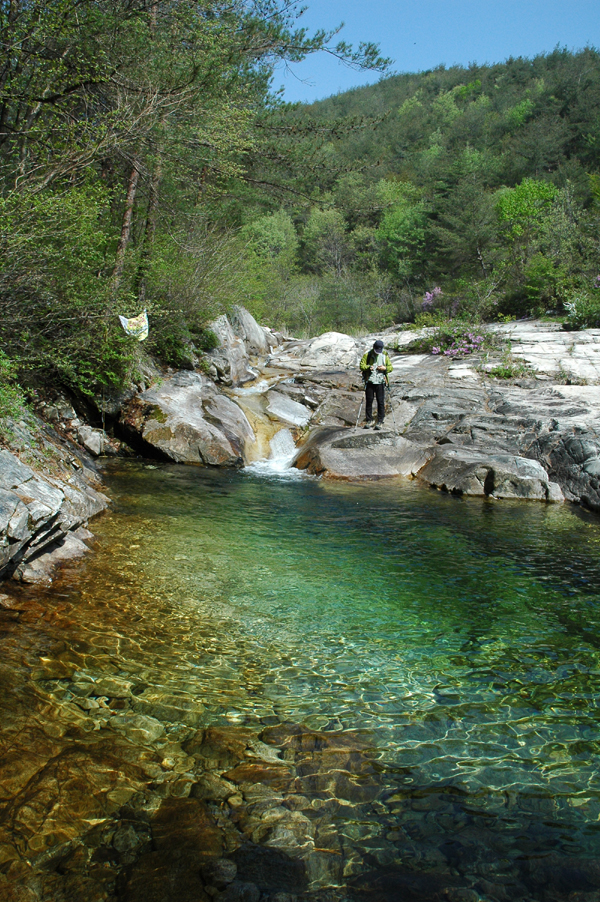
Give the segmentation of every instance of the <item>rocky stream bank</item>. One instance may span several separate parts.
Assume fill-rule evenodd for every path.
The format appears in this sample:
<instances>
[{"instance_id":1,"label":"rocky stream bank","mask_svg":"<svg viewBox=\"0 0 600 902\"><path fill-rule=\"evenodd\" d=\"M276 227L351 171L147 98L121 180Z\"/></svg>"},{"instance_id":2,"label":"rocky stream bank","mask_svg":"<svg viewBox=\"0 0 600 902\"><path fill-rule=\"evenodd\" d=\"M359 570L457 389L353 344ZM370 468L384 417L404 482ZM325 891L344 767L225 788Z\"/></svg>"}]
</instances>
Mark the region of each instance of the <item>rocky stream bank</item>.
<instances>
[{"instance_id":1,"label":"rocky stream bank","mask_svg":"<svg viewBox=\"0 0 600 902\"><path fill-rule=\"evenodd\" d=\"M375 336L358 339L332 332L311 340L292 340L259 326L245 309L237 306L229 318L222 316L211 325L221 344L210 353L208 373L194 368L177 372L147 366L144 384L133 385L119 397L102 401L102 415L112 436L96 425L86 425L64 397L40 411L48 423L32 418L13 427L14 440L0 454L0 575L12 575L26 582L49 582L54 564L86 552L88 519L107 507L94 460L129 447L137 454L182 463L236 468L281 455L281 448L297 448L286 463L311 474L340 479L414 478L443 491L480 497L560 502L566 500L600 511L600 330L564 332L557 323L523 322L494 327L512 347L512 356L527 365L526 377L504 380L488 376L495 357L476 353L464 360L410 352L420 333L393 327L383 334L393 363L385 428L377 433L356 427L364 397L357 364Z\"/></svg>"},{"instance_id":2,"label":"rocky stream bank","mask_svg":"<svg viewBox=\"0 0 600 902\"><path fill-rule=\"evenodd\" d=\"M337 479L411 478L448 492L502 500L571 501L600 511L599 368L600 332L566 333L548 324L530 323L508 325L513 353L532 365L530 376L507 382L487 377L475 356L461 362L406 352L416 333L390 329L385 336L394 367L385 430L369 433L355 426L362 398L356 364L372 340L331 333L309 341L292 341L263 330L242 310L216 324L223 344L213 352L212 371L155 372L104 409L109 436L95 420L87 426L64 399L13 427L0 456L1 575L16 577L0 596L0 623L4 652L0 667L0 687L10 700L0 741L0 897L7 902L283 902L385 902L399 898L408 902L596 902L600 885L597 859L556 851L528 857L522 848L556 812L552 799L526 791L497 789L470 798L466 782L423 783L418 768L392 768L368 733L331 726L321 730L267 716L259 727L203 724L204 702L170 689L159 672L165 653L156 634L143 637L153 657L122 673L117 652L129 636L134 609L119 606L116 589L107 625L90 617L76 642L64 639L87 613L69 598L69 571L55 576L53 567L87 552L92 537L86 524L109 505L101 483L102 456L123 453L123 441L146 456L193 465L241 467L285 453L287 465ZM402 743L428 746L435 729L425 721L403 728ZM598 816L594 800L585 798L592 819Z\"/></svg>"}]
</instances>

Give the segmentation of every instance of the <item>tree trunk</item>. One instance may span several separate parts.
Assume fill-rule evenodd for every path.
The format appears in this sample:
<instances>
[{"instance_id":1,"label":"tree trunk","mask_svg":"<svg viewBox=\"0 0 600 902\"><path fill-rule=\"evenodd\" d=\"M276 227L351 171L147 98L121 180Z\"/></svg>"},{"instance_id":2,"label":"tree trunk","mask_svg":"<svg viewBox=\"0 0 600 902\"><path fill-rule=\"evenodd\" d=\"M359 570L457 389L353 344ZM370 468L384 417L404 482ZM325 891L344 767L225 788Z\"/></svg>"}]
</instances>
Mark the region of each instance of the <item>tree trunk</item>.
<instances>
[{"instance_id":1,"label":"tree trunk","mask_svg":"<svg viewBox=\"0 0 600 902\"><path fill-rule=\"evenodd\" d=\"M140 261L136 276L135 287L140 303L144 304L146 296L146 281L156 230L158 211L159 192L162 175L162 158L159 152L152 175L149 191L148 209L145 223L142 249Z\"/></svg>"},{"instance_id":2,"label":"tree trunk","mask_svg":"<svg viewBox=\"0 0 600 902\"><path fill-rule=\"evenodd\" d=\"M126 253L130 241L133 216L133 212L140 175L140 164L138 159L134 157L133 167L129 179L121 232L117 248L115 260L115 264L112 277L113 287L113 293L118 290L122 277Z\"/></svg>"}]
</instances>

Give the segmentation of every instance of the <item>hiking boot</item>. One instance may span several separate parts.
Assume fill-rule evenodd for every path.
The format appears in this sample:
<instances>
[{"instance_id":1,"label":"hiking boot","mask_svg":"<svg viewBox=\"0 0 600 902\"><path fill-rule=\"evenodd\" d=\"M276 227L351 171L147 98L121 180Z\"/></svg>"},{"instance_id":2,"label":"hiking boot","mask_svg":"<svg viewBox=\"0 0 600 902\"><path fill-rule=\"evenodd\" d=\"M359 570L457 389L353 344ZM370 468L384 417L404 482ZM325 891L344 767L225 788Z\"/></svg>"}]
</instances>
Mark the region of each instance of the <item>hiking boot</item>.
<instances>
[{"instance_id":1,"label":"hiking boot","mask_svg":"<svg viewBox=\"0 0 600 902\"><path fill-rule=\"evenodd\" d=\"M373 428L375 424L376 423L372 420L368 420L364 422L363 427L364 429Z\"/></svg>"},{"instance_id":2,"label":"hiking boot","mask_svg":"<svg viewBox=\"0 0 600 902\"><path fill-rule=\"evenodd\" d=\"M375 430L381 430L384 424L382 420L381 421L377 421L377 422L374 427Z\"/></svg>"}]
</instances>

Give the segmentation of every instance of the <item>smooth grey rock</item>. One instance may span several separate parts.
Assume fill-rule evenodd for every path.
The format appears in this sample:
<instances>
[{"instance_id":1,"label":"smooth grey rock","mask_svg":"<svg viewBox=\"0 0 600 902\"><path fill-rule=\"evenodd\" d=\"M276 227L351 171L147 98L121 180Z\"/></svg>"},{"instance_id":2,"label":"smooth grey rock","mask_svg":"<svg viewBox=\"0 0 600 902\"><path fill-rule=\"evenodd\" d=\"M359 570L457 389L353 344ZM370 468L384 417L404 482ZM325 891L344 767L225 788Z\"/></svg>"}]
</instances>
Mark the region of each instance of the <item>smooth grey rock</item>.
<instances>
[{"instance_id":1,"label":"smooth grey rock","mask_svg":"<svg viewBox=\"0 0 600 902\"><path fill-rule=\"evenodd\" d=\"M247 446L255 441L255 435L244 413L236 403L221 393L208 378L196 373L181 372L137 396L123 412L122 420L127 427L134 430L149 444L174 461L222 466L238 466L245 460Z\"/></svg>"},{"instance_id":2,"label":"smooth grey rock","mask_svg":"<svg viewBox=\"0 0 600 902\"><path fill-rule=\"evenodd\" d=\"M230 315L230 319L233 331L236 337L241 338L244 342L247 353L259 355L268 355L270 348L269 343L264 329L259 325L251 314L243 307L239 305L234 305Z\"/></svg>"},{"instance_id":3,"label":"smooth grey rock","mask_svg":"<svg viewBox=\"0 0 600 902\"><path fill-rule=\"evenodd\" d=\"M548 500L549 491L548 476L543 467L535 461L502 453L496 454L471 449L443 446L435 451L435 455L418 473L419 477L430 484L453 493L473 495L485 495L497 498L516 498L536 500Z\"/></svg>"},{"instance_id":4,"label":"smooth grey rock","mask_svg":"<svg viewBox=\"0 0 600 902\"><path fill-rule=\"evenodd\" d=\"M342 333L330 332L308 341L286 343L282 348L268 358L268 365L295 370L305 367L318 368L322 369L335 366L352 367L358 366L360 360L362 347L355 339Z\"/></svg>"},{"instance_id":5,"label":"smooth grey rock","mask_svg":"<svg viewBox=\"0 0 600 902\"><path fill-rule=\"evenodd\" d=\"M56 516L61 507L65 497L61 490L38 477L34 477L15 487L14 491L28 508L34 527L38 526L42 521L47 521Z\"/></svg>"},{"instance_id":6,"label":"smooth grey rock","mask_svg":"<svg viewBox=\"0 0 600 902\"><path fill-rule=\"evenodd\" d=\"M416 475L434 453L433 449L413 443L403 437L387 431L350 430L333 427L321 427L313 431L306 443L300 449L292 465L300 469L305 469L314 474L324 474L342 479L365 478L374 478Z\"/></svg>"},{"instance_id":7,"label":"smooth grey rock","mask_svg":"<svg viewBox=\"0 0 600 902\"><path fill-rule=\"evenodd\" d=\"M83 425L78 428L77 435L78 441L85 447L87 451L95 457L99 456L104 452L107 439L106 433L101 429L95 429L87 425Z\"/></svg>"},{"instance_id":8,"label":"smooth grey rock","mask_svg":"<svg viewBox=\"0 0 600 902\"><path fill-rule=\"evenodd\" d=\"M9 489L13 489L31 479L35 479L35 475L32 469L23 464L12 454L5 449L0 452L0 488Z\"/></svg>"},{"instance_id":9,"label":"smooth grey rock","mask_svg":"<svg viewBox=\"0 0 600 902\"><path fill-rule=\"evenodd\" d=\"M293 425L302 426L306 425L309 421L311 417L311 412L307 407L288 397L280 392L270 390L267 394L268 403L267 410L277 418Z\"/></svg>"},{"instance_id":10,"label":"smooth grey rock","mask_svg":"<svg viewBox=\"0 0 600 902\"><path fill-rule=\"evenodd\" d=\"M94 534L90 530L83 526L81 526L74 530L73 531L73 535L81 541L86 542L86 543L95 538Z\"/></svg>"},{"instance_id":11,"label":"smooth grey rock","mask_svg":"<svg viewBox=\"0 0 600 902\"><path fill-rule=\"evenodd\" d=\"M65 531L74 529L78 526L85 523L108 507L110 500L107 496L90 486L82 487L74 483L63 483L64 501L58 516L58 522Z\"/></svg>"},{"instance_id":12,"label":"smooth grey rock","mask_svg":"<svg viewBox=\"0 0 600 902\"><path fill-rule=\"evenodd\" d=\"M219 380L225 384L236 386L255 379L258 374L249 364L247 349L242 338L236 336L227 317L223 315L210 324L210 328L217 336L220 342L219 347L209 352L209 356L215 369Z\"/></svg>"}]
</instances>

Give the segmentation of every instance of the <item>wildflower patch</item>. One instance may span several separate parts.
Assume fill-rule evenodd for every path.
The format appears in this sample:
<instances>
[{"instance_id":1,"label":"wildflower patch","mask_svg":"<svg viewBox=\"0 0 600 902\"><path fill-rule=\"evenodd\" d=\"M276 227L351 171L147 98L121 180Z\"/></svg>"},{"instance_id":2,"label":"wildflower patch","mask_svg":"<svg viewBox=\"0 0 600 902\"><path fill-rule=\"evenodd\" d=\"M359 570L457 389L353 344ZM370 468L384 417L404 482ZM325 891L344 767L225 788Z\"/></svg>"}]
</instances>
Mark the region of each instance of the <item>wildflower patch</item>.
<instances>
[{"instance_id":1,"label":"wildflower patch","mask_svg":"<svg viewBox=\"0 0 600 902\"><path fill-rule=\"evenodd\" d=\"M411 346L411 350L423 353L430 353L435 356L443 356L453 359L461 359L495 346L497 342L497 336L493 333L488 332L463 321L449 320L435 329L430 335L420 338Z\"/></svg>"}]
</instances>

